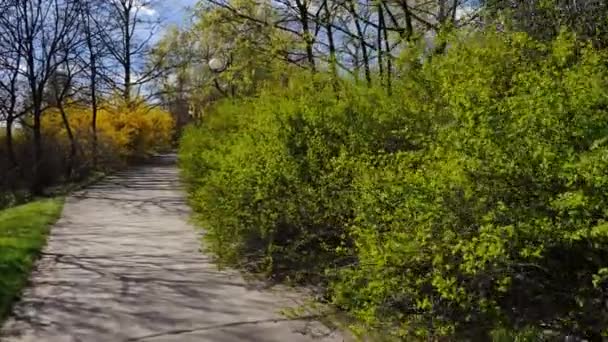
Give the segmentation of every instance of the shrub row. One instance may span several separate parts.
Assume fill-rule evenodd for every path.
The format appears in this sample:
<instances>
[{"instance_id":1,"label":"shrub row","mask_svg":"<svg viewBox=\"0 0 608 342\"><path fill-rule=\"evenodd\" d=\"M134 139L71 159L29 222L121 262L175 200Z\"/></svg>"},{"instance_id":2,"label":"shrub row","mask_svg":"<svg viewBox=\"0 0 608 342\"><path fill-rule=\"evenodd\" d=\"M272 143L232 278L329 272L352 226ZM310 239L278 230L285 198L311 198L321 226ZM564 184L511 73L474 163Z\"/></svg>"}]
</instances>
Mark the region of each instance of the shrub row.
<instances>
[{"instance_id":1,"label":"shrub row","mask_svg":"<svg viewBox=\"0 0 608 342\"><path fill-rule=\"evenodd\" d=\"M326 289L328 299L357 318L363 330L379 330L396 339L439 339L508 340L573 335L595 341L608 334L608 221L608 68L605 53L583 46L566 33L550 44L541 44L522 34L479 33L452 37L447 52L422 62L417 56L404 57L390 95L380 87L361 87L347 81L335 82L323 75L292 75L287 86L269 86L255 98L220 103L202 123L186 131L181 144L180 161L198 221L206 230L207 245L221 261L245 266L272 276L318 283Z\"/></svg>"}]
</instances>

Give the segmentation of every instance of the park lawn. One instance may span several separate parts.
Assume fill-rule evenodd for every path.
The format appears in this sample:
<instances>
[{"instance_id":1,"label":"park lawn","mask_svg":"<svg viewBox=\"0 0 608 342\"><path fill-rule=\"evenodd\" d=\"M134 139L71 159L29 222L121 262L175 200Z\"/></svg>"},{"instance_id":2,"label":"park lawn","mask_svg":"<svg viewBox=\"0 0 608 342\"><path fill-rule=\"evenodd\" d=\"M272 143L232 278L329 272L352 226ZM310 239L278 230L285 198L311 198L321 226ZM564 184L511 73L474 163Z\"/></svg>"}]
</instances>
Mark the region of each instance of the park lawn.
<instances>
[{"instance_id":1,"label":"park lawn","mask_svg":"<svg viewBox=\"0 0 608 342\"><path fill-rule=\"evenodd\" d=\"M63 198L37 200L23 205L0 211L0 323L9 312L12 303L19 295L22 288L26 285L31 270L41 250L44 246L51 226L60 216L64 202Z\"/></svg>"}]
</instances>

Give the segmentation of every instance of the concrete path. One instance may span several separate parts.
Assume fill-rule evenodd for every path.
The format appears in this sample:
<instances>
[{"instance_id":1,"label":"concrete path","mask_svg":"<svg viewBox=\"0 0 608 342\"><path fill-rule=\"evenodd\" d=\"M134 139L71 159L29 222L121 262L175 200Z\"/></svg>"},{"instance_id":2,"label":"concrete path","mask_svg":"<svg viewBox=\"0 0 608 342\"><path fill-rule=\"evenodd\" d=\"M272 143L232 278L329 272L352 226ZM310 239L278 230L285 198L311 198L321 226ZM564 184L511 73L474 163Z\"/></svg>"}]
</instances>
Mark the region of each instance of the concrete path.
<instances>
[{"instance_id":1,"label":"concrete path","mask_svg":"<svg viewBox=\"0 0 608 342\"><path fill-rule=\"evenodd\" d=\"M0 336L1 341L61 342L66 341L181 341L279 341L283 342L314 341L342 341L341 335L312 320L291 320L279 314L283 308L294 305L301 296L286 289L266 289L246 283L236 271L219 271L210 258L199 252L200 242L193 227L188 224L189 215L179 183L173 156L165 156L153 165L131 169L75 194L67 200L63 216L54 228L44 255L32 277L32 284L15 308L13 316L6 323Z\"/></svg>"}]
</instances>

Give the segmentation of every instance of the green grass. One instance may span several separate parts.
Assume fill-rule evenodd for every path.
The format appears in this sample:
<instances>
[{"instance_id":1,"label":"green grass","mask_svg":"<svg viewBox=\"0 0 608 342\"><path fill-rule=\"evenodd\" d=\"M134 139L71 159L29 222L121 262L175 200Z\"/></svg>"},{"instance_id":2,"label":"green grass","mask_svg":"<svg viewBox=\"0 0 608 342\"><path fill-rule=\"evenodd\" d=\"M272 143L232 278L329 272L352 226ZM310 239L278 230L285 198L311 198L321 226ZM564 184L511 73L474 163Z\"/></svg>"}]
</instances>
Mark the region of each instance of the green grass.
<instances>
[{"instance_id":1,"label":"green grass","mask_svg":"<svg viewBox=\"0 0 608 342\"><path fill-rule=\"evenodd\" d=\"M59 218L63 205L63 197L53 199L45 199L31 202L27 204L0 211L0 320L8 314L12 303L19 295L22 288L26 285L31 270L42 248L46 242L50 226Z\"/></svg>"}]
</instances>

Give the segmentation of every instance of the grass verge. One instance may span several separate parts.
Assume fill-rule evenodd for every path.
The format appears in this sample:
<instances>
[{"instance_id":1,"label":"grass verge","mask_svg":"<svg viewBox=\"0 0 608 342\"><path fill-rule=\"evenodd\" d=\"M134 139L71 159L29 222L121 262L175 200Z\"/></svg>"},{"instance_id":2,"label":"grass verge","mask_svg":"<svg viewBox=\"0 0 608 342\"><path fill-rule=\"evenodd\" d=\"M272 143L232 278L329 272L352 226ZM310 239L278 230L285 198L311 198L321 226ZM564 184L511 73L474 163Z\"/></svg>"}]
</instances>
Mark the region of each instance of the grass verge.
<instances>
[{"instance_id":1,"label":"grass verge","mask_svg":"<svg viewBox=\"0 0 608 342\"><path fill-rule=\"evenodd\" d=\"M35 262L46 242L50 227L60 216L64 202L63 198L37 200L29 203L0 211L0 323L9 312L11 305L18 297L22 289L27 283L29 275Z\"/></svg>"}]
</instances>

